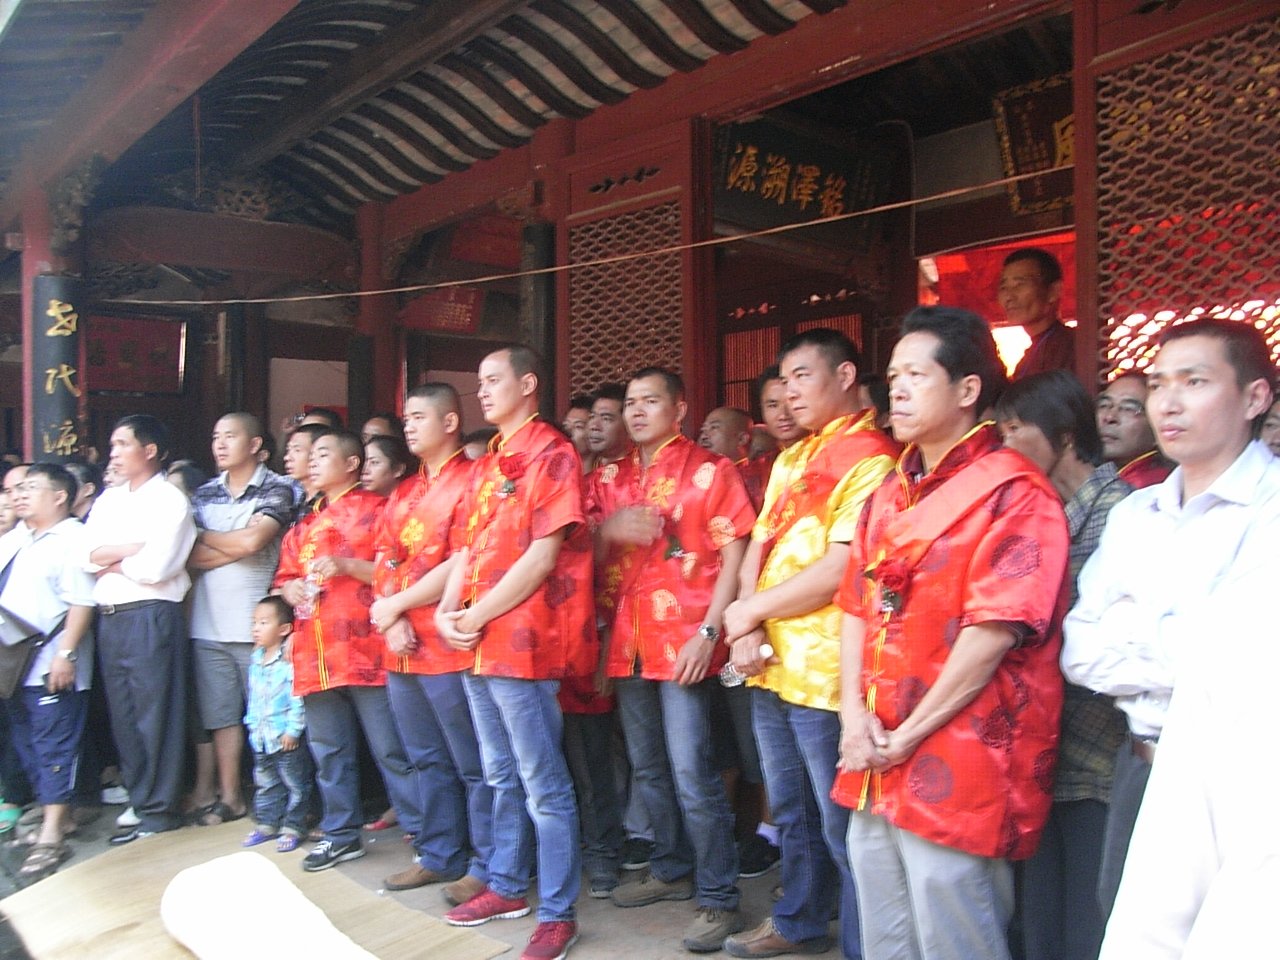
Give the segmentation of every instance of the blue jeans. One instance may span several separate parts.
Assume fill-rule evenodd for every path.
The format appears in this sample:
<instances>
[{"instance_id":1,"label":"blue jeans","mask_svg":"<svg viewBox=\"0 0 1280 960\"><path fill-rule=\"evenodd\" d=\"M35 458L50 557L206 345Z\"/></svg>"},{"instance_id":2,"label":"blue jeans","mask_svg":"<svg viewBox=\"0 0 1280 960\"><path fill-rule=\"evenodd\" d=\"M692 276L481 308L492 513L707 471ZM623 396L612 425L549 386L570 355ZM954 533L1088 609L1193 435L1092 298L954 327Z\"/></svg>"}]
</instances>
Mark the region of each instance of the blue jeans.
<instances>
[{"instance_id":1,"label":"blue jeans","mask_svg":"<svg viewBox=\"0 0 1280 960\"><path fill-rule=\"evenodd\" d=\"M846 840L850 812L833 801L830 795L835 777L841 732L839 713L791 704L767 690L753 689L753 721L772 815L779 831L783 896L773 909L774 924L785 939L796 942L825 935L835 906L839 906L841 944L845 958L862 957L856 891L849 864Z\"/></svg>"},{"instance_id":2,"label":"blue jeans","mask_svg":"<svg viewBox=\"0 0 1280 960\"><path fill-rule=\"evenodd\" d=\"M635 782L653 824L655 848L649 864L653 875L668 882L694 871L698 905L737 910L740 895L736 884L738 862L733 816L722 781L713 763L710 724L711 679L692 686L633 677L618 681L616 688L618 706Z\"/></svg>"},{"instance_id":3,"label":"blue jeans","mask_svg":"<svg viewBox=\"0 0 1280 960\"><path fill-rule=\"evenodd\" d=\"M460 876L465 872L487 883L493 850L493 792L485 782L480 751L461 674L422 675L388 672L387 691L394 719L410 763L417 770L421 810L430 812L413 840L421 866L448 876ZM475 851L468 861L468 845Z\"/></svg>"},{"instance_id":4,"label":"blue jeans","mask_svg":"<svg viewBox=\"0 0 1280 960\"><path fill-rule=\"evenodd\" d=\"M392 717L385 688L380 686L348 686L307 694L304 698L308 738L317 770L317 784L323 805L323 813L320 824L326 839L341 846L360 839L361 815L356 722L362 728L383 778L391 805L395 809L406 832L418 834L423 821L415 772L409 763Z\"/></svg>"},{"instance_id":5,"label":"blue jeans","mask_svg":"<svg viewBox=\"0 0 1280 960\"><path fill-rule=\"evenodd\" d=\"M614 718L612 712L596 714L564 714L564 750L578 796L584 847L584 858L587 875L593 879L603 877L617 878L620 867L620 855L624 837L622 821L622 804L614 768L612 743Z\"/></svg>"},{"instance_id":6,"label":"blue jeans","mask_svg":"<svg viewBox=\"0 0 1280 960\"><path fill-rule=\"evenodd\" d=\"M479 743L486 781L493 791L493 826L494 854L490 864L489 888L508 898L522 897L528 889L533 855L537 856L540 901L537 913L539 922L573 920L581 881L578 817L572 783L562 749L562 719L557 699L558 681L467 675L463 679Z\"/></svg>"},{"instance_id":7,"label":"blue jeans","mask_svg":"<svg viewBox=\"0 0 1280 960\"><path fill-rule=\"evenodd\" d=\"M299 836L306 835L306 820L311 804L315 771L306 743L300 743L295 749L288 751L280 750L273 753L254 752L254 782L256 787L253 813L256 824L267 833L287 832Z\"/></svg>"}]
</instances>

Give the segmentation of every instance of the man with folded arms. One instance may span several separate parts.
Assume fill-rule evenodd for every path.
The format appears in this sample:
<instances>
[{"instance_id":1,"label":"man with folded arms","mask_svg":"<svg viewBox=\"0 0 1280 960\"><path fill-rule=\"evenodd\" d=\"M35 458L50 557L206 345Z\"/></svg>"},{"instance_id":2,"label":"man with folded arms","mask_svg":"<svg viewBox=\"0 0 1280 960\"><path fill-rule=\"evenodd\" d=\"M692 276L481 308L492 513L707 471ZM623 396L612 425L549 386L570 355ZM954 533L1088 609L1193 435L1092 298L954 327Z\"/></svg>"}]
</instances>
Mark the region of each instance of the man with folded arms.
<instances>
[{"instance_id":1,"label":"man with folded arms","mask_svg":"<svg viewBox=\"0 0 1280 960\"><path fill-rule=\"evenodd\" d=\"M1067 680L1113 698L1127 718L1129 738L1118 750L1099 878L1099 897L1105 917L1111 913L1134 824L1158 746L1182 656L1211 655L1190 623L1212 598L1217 585L1275 550L1271 522L1280 512L1280 464L1253 434L1270 406L1275 373L1264 337L1253 325L1227 320L1201 320L1167 328L1147 373L1147 410L1163 454L1179 465L1165 482L1136 491L1113 509L1097 549L1081 571L1078 600L1064 623L1063 671Z\"/></svg>"},{"instance_id":2,"label":"man with folded arms","mask_svg":"<svg viewBox=\"0 0 1280 960\"><path fill-rule=\"evenodd\" d=\"M164 468L169 456L169 430L153 416L138 414L121 419L112 431L109 469L118 480L100 496L85 526L86 569L97 577L93 595L100 613L97 630L98 649L113 729L120 755L121 774L139 823L111 840L116 845L181 826L180 795L184 775L188 632L181 603L191 584L185 565L197 535L188 498L165 479Z\"/></svg>"}]
</instances>

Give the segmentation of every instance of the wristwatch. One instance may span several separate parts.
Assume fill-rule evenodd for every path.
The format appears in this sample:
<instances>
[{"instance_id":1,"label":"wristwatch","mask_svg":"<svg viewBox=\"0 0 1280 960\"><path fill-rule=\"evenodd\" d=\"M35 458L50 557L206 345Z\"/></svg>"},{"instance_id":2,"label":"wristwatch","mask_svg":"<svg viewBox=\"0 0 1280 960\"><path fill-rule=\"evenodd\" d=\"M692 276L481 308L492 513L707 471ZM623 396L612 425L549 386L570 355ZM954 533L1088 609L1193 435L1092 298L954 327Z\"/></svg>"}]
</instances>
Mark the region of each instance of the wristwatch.
<instances>
[{"instance_id":1,"label":"wristwatch","mask_svg":"<svg viewBox=\"0 0 1280 960\"><path fill-rule=\"evenodd\" d=\"M74 663L78 661L78 654L76 650L72 649L66 649L58 648L57 655L68 661Z\"/></svg>"},{"instance_id":2,"label":"wristwatch","mask_svg":"<svg viewBox=\"0 0 1280 960\"><path fill-rule=\"evenodd\" d=\"M698 633L703 639L714 642L720 638L720 629L714 625L705 623L698 628Z\"/></svg>"}]
</instances>

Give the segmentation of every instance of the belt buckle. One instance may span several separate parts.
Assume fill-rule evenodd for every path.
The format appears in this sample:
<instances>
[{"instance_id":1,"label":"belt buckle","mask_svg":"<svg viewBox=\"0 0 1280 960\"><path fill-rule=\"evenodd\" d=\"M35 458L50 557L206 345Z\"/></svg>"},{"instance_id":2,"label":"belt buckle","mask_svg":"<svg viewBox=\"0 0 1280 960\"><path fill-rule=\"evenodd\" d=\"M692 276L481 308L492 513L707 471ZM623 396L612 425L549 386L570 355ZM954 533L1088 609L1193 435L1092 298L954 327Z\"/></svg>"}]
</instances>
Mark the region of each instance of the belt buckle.
<instances>
[{"instance_id":1,"label":"belt buckle","mask_svg":"<svg viewBox=\"0 0 1280 960\"><path fill-rule=\"evenodd\" d=\"M116 611L116 606L113 604L108 604L100 606L100 613L104 615L113 615Z\"/></svg>"}]
</instances>

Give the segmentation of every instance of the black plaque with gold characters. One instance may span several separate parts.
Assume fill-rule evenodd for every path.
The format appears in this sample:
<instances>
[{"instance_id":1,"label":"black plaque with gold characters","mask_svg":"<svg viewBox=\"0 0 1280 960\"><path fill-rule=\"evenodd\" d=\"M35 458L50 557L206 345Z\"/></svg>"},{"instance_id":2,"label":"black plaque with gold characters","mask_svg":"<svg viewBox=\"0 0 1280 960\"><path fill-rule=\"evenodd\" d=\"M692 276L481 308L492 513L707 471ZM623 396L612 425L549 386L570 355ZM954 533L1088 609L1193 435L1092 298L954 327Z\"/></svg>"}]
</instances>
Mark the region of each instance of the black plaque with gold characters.
<instances>
[{"instance_id":1,"label":"black plaque with gold characters","mask_svg":"<svg viewBox=\"0 0 1280 960\"><path fill-rule=\"evenodd\" d=\"M1070 74L1060 74L1001 92L994 98L993 107L1004 173L1008 178L1045 169L1055 171L1008 185L1012 213L1019 215L1044 213L1071 205L1073 196L1074 130L1073 96Z\"/></svg>"},{"instance_id":2,"label":"black plaque with gold characters","mask_svg":"<svg viewBox=\"0 0 1280 960\"><path fill-rule=\"evenodd\" d=\"M83 281L75 277L39 275L34 278L33 308L28 334L30 343L32 368L30 405L33 428L34 459L61 462L79 452L79 402L84 388L80 369Z\"/></svg>"}]
</instances>

